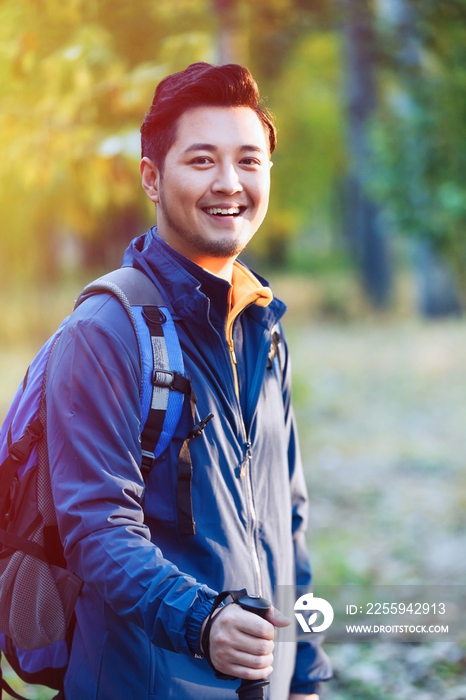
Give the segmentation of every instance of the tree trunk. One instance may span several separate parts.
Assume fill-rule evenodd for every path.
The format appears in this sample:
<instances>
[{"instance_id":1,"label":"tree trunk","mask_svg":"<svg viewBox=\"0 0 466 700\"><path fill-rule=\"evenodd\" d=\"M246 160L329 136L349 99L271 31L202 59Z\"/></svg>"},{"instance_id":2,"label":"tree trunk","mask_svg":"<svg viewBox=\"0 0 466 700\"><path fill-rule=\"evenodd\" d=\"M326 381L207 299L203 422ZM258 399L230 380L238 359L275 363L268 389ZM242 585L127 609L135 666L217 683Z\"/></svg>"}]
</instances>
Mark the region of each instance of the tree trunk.
<instances>
[{"instance_id":1,"label":"tree trunk","mask_svg":"<svg viewBox=\"0 0 466 700\"><path fill-rule=\"evenodd\" d=\"M344 36L346 77L347 119L347 134L350 163L350 172L346 189L347 193L344 220L345 231L353 253L357 261L363 286L370 300L375 307L384 307L388 304L392 280L391 268L387 241L384 235L380 208L367 192L367 185L371 176L371 163L370 124L377 104L376 89L375 40L372 15L369 0L342 0L344 11Z\"/></svg>"},{"instance_id":2,"label":"tree trunk","mask_svg":"<svg viewBox=\"0 0 466 700\"><path fill-rule=\"evenodd\" d=\"M239 14L239 8L236 0L213 0L213 7L218 17L219 23L219 27L217 37L217 64L222 65L233 63L240 63L245 62L243 34Z\"/></svg>"}]
</instances>

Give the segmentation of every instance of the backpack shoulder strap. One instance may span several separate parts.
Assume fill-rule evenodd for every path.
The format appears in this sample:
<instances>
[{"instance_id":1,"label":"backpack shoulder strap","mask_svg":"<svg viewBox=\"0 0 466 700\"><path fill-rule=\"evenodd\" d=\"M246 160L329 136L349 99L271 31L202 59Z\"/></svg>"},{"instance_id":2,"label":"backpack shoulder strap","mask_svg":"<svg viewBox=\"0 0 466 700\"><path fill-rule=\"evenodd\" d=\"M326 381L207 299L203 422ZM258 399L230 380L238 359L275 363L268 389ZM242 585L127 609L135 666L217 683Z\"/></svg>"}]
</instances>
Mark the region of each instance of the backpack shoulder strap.
<instances>
[{"instance_id":1,"label":"backpack shoulder strap","mask_svg":"<svg viewBox=\"0 0 466 700\"><path fill-rule=\"evenodd\" d=\"M144 394L144 389L147 385L144 369L147 369L139 329L132 306L163 306L164 302L161 294L155 284L141 271L132 267L125 267L110 272L90 283L82 290L74 306L74 310L89 297L101 293L108 293L118 298L125 309L133 326L137 338L142 372L142 378L140 390L142 398ZM143 424L147 419L148 411L143 409Z\"/></svg>"},{"instance_id":2,"label":"backpack shoulder strap","mask_svg":"<svg viewBox=\"0 0 466 700\"><path fill-rule=\"evenodd\" d=\"M143 428L141 435L142 455L141 471L146 479L155 461L166 449L173 437L181 415L185 396L189 396L192 416L195 424L195 406L197 399L190 381L184 374L184 363L177 332L168 306L156 285L140 270L130 267L124 267L107 274L85 287L76 303L75 308L89 296L100 293L109 293L117 297L126 310L134 328L138 342L142 377L140 391L142 424ZM178 467L178 484L177 493L179 526L182 534L195 534L191 500L192 466L187 443L204 427L202 420L190 433L181 448Z\"/></svg>"},{"instance_id":3,"label":"backpack shoulder strap","mask_svg":"<svg viewBox=\"0 0 466 700\"><path fill-rule=\"evenodd\" d=\"M122 291L128 303L132 306L167 306L158 288L149 278L145 273L138 269L131 267L123 267L108 273L89 285L83 290L82 295L87 294L87 290L92 290L96 284L101 288L108 285L112 292L118 295L118 291Z\"/></svg>"},{"instance_id":4,"label":"backpack shoulder strap","mask_svg":"<svg viewBox=\"0 0 466 700\"><path fill-rule=\"evenodd\" d=\"M282 339L280 330L280 326L277 322L272 329L271 334L271 341L270 350L268 355L267 368L270 369L274 368L278 379L282 382L284 369L283 364L283 358Z\"/></svg>"}]
</instances>

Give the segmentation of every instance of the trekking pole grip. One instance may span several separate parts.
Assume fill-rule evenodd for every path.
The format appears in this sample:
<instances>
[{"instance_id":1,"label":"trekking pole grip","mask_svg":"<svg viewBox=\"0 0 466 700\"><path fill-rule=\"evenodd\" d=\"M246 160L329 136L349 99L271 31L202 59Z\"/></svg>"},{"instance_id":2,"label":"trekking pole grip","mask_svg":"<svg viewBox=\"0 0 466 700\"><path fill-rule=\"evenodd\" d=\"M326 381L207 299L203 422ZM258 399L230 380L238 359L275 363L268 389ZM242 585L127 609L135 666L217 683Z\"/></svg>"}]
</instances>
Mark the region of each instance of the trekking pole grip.
<instances>
[{"instance_id":1,"label":"trekking pole grip","mask_svg":"<svg viewBox=\"0 0 466 700\"><path fill-rule=\"evenodd\" d=\"M267 679L260 679L256 681L243 680L236 692L240 700L264 700L264 688L271 682ZM244 609L258 615L264 619L271 606L269 601L257 595L245 595L233 601Z\"/></svg>"}]
</instances>

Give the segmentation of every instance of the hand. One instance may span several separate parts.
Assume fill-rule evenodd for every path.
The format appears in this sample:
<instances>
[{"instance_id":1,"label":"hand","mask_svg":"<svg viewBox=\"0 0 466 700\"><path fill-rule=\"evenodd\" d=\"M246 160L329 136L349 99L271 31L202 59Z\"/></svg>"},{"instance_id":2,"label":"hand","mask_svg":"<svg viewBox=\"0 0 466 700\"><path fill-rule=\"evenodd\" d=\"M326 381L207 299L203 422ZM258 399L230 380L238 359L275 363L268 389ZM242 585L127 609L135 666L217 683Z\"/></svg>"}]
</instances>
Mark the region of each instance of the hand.
<instances>
[{"instance_id":1,"label":"hand","mask_svg":"<svg viewBox=\"0 0 466 700\"><path fill-rule=\"evenodd\" d=\"M265 619L242 609L239 605L231 604L215 612L210 632L210 657L215 668L220 672L243 679L256 680L266 678L272 671L274 640L274 626L283 627L290 624L290 620L272 608L267 612Z\"/></svg>"},{"instance_id":2,"label":"hand","mask_svg":"<svg viewBox=\"0 0 466 700\"><path fill-rule=\"evenodd\" d=\"M291 693L289 696L289 700L319 700L319 696L316 694L305 694Z\"/></svg>"}]
</instances>

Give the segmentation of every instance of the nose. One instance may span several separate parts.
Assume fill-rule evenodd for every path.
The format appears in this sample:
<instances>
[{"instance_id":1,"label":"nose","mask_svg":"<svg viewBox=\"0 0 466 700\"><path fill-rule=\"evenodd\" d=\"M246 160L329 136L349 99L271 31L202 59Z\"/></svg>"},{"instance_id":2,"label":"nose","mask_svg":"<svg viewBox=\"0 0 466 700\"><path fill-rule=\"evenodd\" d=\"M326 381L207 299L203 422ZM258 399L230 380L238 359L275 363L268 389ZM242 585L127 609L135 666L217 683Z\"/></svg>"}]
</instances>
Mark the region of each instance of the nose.
<instances>
[{"instance_id":1,"label":"nose","mask_svg":"<svg viewBox=\"0 0 466 700\"><path fill-rule=\"evenodd\" d=\"M216 171L216 176L212 185L212 191L217 192L221 192L225 194L235 194L243 190L239 175L233 163L224 163Z\"/></svg>"}]
</instances>

